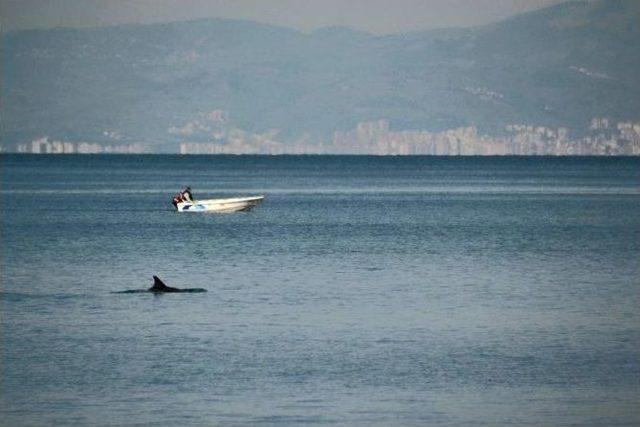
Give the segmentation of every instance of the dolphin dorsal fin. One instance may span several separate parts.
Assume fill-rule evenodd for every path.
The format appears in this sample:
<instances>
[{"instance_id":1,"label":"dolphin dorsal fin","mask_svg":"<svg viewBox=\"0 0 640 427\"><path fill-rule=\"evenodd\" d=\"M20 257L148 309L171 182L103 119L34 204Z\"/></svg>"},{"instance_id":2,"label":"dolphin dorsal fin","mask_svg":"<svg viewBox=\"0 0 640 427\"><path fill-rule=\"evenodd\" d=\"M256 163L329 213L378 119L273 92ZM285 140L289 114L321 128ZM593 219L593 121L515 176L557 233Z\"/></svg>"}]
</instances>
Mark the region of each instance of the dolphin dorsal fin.
<instances>
[{"instance_id":1,"label":"dolphin dorsal fin","mask_svg":"<svg viewBox=\"0 0 640 427\"><path fill-rule=\"evenodd\" d=\"M152 290L163 290L167 288L167 287L158 277L154 275L153 277L154 281L154 283L151 289Z\"/></svg>"}]
</instances>

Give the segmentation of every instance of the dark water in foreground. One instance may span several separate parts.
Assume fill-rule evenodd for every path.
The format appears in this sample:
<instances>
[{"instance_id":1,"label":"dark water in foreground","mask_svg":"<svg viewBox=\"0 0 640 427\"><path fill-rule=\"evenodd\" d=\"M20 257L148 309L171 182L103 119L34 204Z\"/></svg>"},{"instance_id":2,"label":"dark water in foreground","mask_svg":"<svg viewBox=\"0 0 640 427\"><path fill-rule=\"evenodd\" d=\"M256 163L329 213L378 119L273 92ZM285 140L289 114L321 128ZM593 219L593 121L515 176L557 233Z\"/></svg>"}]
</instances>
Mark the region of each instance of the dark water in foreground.
<instances>
[{"instance_id":1,"label":"dark water in foreground","mask_svg":"<svg viewBox=\"0 0 640 427\"><path fill-rule=\"evenodd\" d=\"M640 418L640 159L580 158L476 158L71 156L4 156L0 157L2 171L0 425L270 425L416 426L421 425L639 425ZM190 183L196 197L267 194L265 203L252 212L223 215L176 214L167 203L177 188ZM155 273L171 286L209 288L205 294L114 294L110 291L149 287Z\"/></svg>"}]
</instances>

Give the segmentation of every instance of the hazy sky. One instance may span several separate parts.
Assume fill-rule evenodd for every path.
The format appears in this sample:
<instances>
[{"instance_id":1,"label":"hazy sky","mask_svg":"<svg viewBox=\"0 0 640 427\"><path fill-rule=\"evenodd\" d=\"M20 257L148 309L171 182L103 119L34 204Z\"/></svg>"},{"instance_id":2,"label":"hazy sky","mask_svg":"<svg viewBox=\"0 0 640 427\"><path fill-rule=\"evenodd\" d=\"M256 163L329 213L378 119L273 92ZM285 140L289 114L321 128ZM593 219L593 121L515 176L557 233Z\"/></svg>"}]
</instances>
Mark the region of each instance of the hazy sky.
<instances>
[{"instance_id":1,"label":"hazy sky","mask_svg":"<svg viewBox=\"0 0 640 427\"><path fill-rule=\"evenodd\" d=\"M91 27L127 23L142 23L175 21L209 17L234 18L270 23L308 31L324 26L340 25L375 33L392 33L446 27L470 26L488 23L522 12L558 3L563 0L0 0L3 31L28 28L71 27Z\"/></svg>"}]
</instances>

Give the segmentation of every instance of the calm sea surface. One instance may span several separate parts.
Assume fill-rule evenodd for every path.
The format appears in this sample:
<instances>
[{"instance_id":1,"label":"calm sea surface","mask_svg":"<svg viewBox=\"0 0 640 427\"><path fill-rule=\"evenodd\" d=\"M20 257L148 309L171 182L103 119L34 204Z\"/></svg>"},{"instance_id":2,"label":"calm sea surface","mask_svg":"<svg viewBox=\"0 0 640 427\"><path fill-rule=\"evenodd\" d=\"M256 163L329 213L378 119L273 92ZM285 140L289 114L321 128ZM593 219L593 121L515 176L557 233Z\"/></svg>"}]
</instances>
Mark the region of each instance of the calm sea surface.
<instances>
[{"instance_id":1,"label":"calm sea surface","mask_svg":"<svg viewBox=\"0 0 640 427\"><path fill-rule=\"evenodd\" d=\"M294 425L306 424L360 426L486 425L639 425L640 417L640 158L261 157L93 156L26 156L1 154L0 425ZM230 214L176 214L168 203L175 191L189 184L196 198L265 194L267 200L253 212ZM154 273L171 286L208 288L205 294L115 294L111 291L151 287Z\"/></svg>"}]
</instances>

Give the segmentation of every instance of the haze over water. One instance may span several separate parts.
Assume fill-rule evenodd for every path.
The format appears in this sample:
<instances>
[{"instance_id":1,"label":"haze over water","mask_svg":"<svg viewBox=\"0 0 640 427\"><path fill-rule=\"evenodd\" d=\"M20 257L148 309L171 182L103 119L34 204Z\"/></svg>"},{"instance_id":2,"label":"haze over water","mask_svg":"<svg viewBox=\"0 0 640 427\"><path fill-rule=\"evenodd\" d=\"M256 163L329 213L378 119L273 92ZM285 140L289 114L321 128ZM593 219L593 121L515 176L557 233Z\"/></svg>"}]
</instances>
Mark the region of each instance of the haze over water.
<instances>
[{"instance_id":1,"label":"haze over water","mask_svg":"<svg viewBox=\"0 0 640 427\"><path fill-rule=\"evenodd\" d=\"M158 425L522 425L637 425L640 421L640 173L640 158L522 158L174 156L26 156L2 154L0 425L112 425L147 423ZM189 184L197 198L266 194L266 201L252 212L221 215L176 214L169 204L172 194ZM115 291L150 287L154 273L171 286L208 288L205 294L111 294Z\"/></svg>"}]
</instances>

